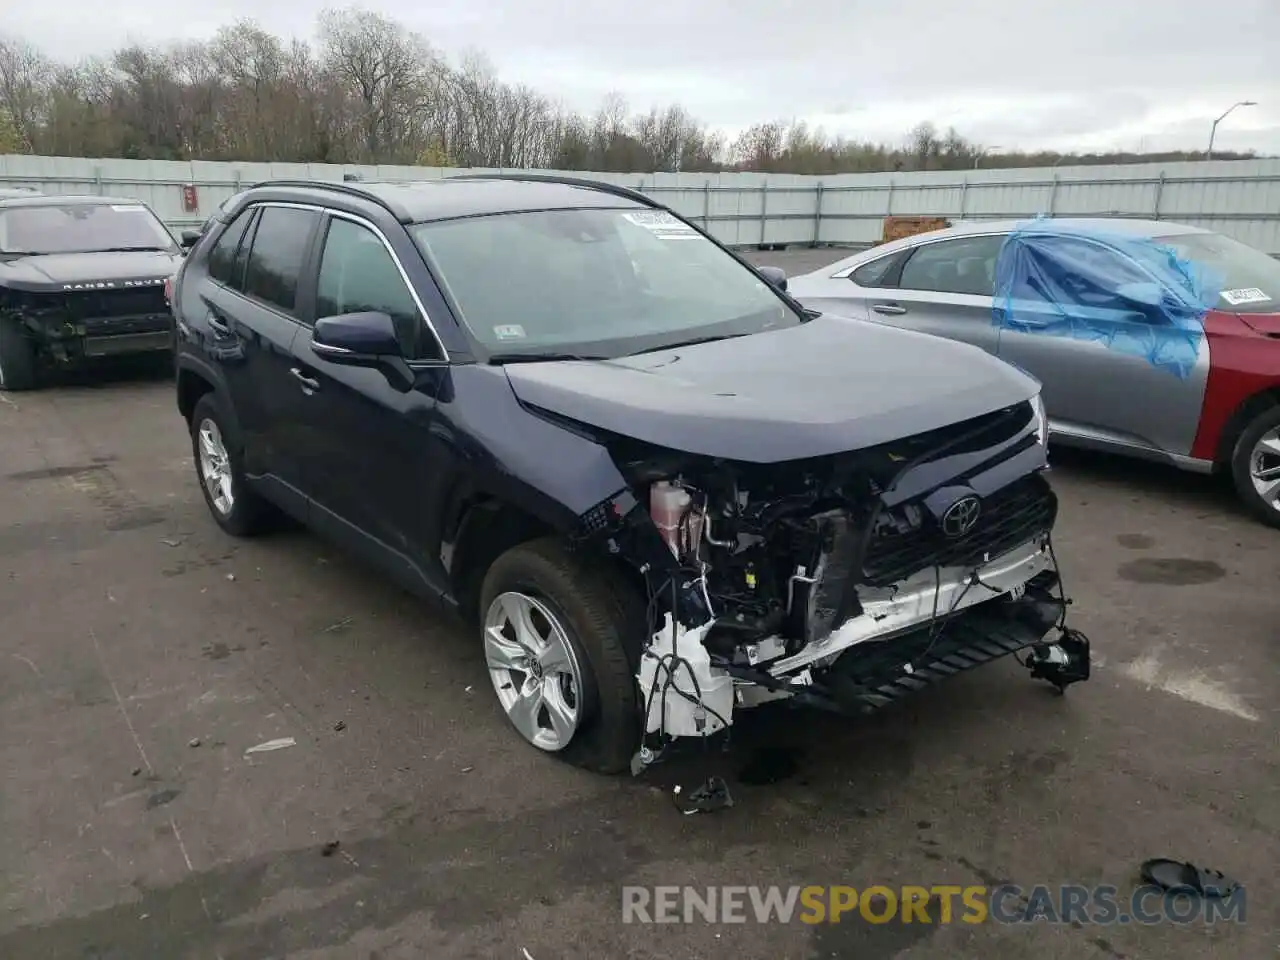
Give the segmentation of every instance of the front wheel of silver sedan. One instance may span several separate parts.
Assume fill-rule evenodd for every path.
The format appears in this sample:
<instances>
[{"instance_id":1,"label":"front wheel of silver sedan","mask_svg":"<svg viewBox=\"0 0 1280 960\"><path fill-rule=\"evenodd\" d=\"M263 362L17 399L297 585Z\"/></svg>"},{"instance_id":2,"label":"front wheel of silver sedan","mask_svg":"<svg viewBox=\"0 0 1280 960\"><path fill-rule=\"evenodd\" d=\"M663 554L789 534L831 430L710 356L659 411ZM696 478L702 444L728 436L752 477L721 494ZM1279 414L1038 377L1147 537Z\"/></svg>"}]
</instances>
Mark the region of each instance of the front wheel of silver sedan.
<instances>
[{"instance_id":1,"label":"front wheel of silver sedan","mask_svg":"<svg viewBox=\"0 0 1280 960\"><path fill-rule=\"evenodd\" d=\"M639 744L640 716L635 669L645 627L643 605L633 587L596 557L593 562L569 549L559 538L549 537L518 545L499 556L485 575L480 600L482 650L497 699L512 728L530 745L586 769L606 774L626 771Z\"/></svg>"},{"instance_id":2,"label":"front wheel of silver sedan","mask_svg":"<svg viewBox=\"0 0 1280 960\"><path fill-rule=\"evenodd\" d=\"M1239 495L1257 518L1274 527L1280 527L1280 406L1273 406L1256 415L1246 427L1237 441L1232 462L1232 473Z\"/></svg>"}]
</instances>

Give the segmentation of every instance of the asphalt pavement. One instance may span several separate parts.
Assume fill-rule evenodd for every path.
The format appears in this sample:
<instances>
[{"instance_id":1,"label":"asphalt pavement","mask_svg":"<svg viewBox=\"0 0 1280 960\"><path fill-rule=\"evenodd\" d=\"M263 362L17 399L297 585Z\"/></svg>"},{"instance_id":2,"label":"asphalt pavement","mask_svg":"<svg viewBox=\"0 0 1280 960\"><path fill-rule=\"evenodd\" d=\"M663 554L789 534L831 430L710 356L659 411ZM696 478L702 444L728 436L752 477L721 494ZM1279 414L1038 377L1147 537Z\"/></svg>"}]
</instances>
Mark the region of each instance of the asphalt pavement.
<instances>
[{"instance_id":1,"label":"asphalt pavement","mask_svg":"<svg viewBox=\"0 0 1280 960\"><path fill-rule=\"evenodd\" d=\"M702 767L690 760L637 778L603 778L571 769L523 744L505 725L482 663L478 638L302 530L245 543L223 536L205 512L170 382L128 371L0 399L0 958L150 960L561 958L1036 958L1259 958L1275 955L1280 824L1279 534L1244 517L1225 482L1109 458L1054 451L1053 481L1062 501L1056 542L1076 625L1094 641L1095 676L1059 697L1006 658L864 722L782 710L744 715L729 752L710 760L727 778L736 804L719 814L682 816L670 799L674 781L693 786ZM1126 897L1145 857L1182 857L1226 872L1247 885L1243 923L868 923L854 915L837 924L623 924L624 885L984 885L1114 885ZM839 250L752 254L789 268L839 257Z\"/></svg>"}]
</instances>

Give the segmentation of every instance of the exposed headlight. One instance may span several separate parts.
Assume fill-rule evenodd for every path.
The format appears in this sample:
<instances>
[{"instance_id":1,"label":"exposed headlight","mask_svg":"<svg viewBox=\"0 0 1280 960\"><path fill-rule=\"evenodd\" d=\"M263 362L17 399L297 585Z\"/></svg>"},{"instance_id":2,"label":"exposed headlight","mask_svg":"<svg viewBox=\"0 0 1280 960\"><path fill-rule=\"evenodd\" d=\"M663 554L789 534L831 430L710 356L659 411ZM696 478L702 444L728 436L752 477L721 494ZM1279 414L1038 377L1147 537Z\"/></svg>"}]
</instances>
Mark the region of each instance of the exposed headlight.
<instances>
[{"instance_id":1,"label":"exposed headlight","mask_svg":"<svg viewBox=\"0 0 1280 960\"><path fill-rule=\"evenodd\" d=\"M1039 441L1042 446L1047 446L1049 431L1047 415L1042 395L1038 393L1029 400L1031 405Z\"/></svg>"}]
</instances>

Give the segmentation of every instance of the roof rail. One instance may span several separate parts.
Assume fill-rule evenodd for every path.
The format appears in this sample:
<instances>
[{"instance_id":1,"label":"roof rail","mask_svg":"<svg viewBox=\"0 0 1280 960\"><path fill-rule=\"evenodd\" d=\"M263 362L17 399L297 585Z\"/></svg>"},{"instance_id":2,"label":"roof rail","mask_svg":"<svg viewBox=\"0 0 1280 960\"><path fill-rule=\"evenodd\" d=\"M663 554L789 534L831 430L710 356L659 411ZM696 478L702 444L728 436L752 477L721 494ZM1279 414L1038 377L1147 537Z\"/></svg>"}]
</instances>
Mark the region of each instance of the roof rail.
<instances>
[{"instance_id":1,"label":"roof rail","mask_svg":"<svg viewBox=\"0 0 1280 960\"><path fill-rule=\"evenodd\" d=\"M554 174L506 173L463 174L445 178L451 180L496 180L538 182L545 182L587 188L633 200L653 208L666 209L664 205L638 190L609 182Z\"/></svg>"},{"instance_id":2,"label":"roof rail","mask_svg":"<svg viewBox=\"0 0 1280 960\"><path fill-rule=\"evenodd\" d=\"M404 219L405 212L394 208L390 202L370 191L354 184L360 181L353 182L321 180L270 179L252 184L248 189L277 187L327 190L370 201L384 208L399 220Z\"/></svg>"}]
</instances>

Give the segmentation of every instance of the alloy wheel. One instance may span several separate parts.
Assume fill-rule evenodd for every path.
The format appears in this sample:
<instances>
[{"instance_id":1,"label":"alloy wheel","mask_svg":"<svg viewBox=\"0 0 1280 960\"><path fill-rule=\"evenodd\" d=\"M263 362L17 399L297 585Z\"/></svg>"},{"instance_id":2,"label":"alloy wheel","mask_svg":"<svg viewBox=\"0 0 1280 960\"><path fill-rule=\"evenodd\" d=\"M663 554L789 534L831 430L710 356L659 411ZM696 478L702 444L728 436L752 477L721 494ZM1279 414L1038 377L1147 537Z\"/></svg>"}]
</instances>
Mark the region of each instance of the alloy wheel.
<instances>
[{"instance_id":1,"label":"alloy wheel","mask_svg":"<svg viewBox=\"0 0 1280 960\"><path fill-rule=\"evenodd\" d=\"M1261 436L1256 443L1250 457L1250 475L1254 488L1260 497L1271 509L1280 511L1280 427L1276 427Z\"/></svg>"},{"instance_id":2,"label":"alloy wheel","mask_svg":"<svg viewBox=\"0 0 1280 960\"><path fill-rule=\"evenodd\" d=\"M210 501L216 511L223 516L230 514L235 504L230 457L218 425L211 419L205 418L198 426L199 466L202 480L208 493Z\"/></svg>"},{"instance_id":3,"label":"alloy wheel","mask_svg":"<svg viewBox=\"0 0 1280 960\"><path fill-rule=\"evenodd\" d=\"M484 623L484 646L487 665L495 691L506 714L519 733L534 746L549 752L561 751L572 741L582 719L582 675L576 654L563 626L545 604L536 598L520 592L505 592L496 597L489 607Z\"/></svg>"}]
</instances>

